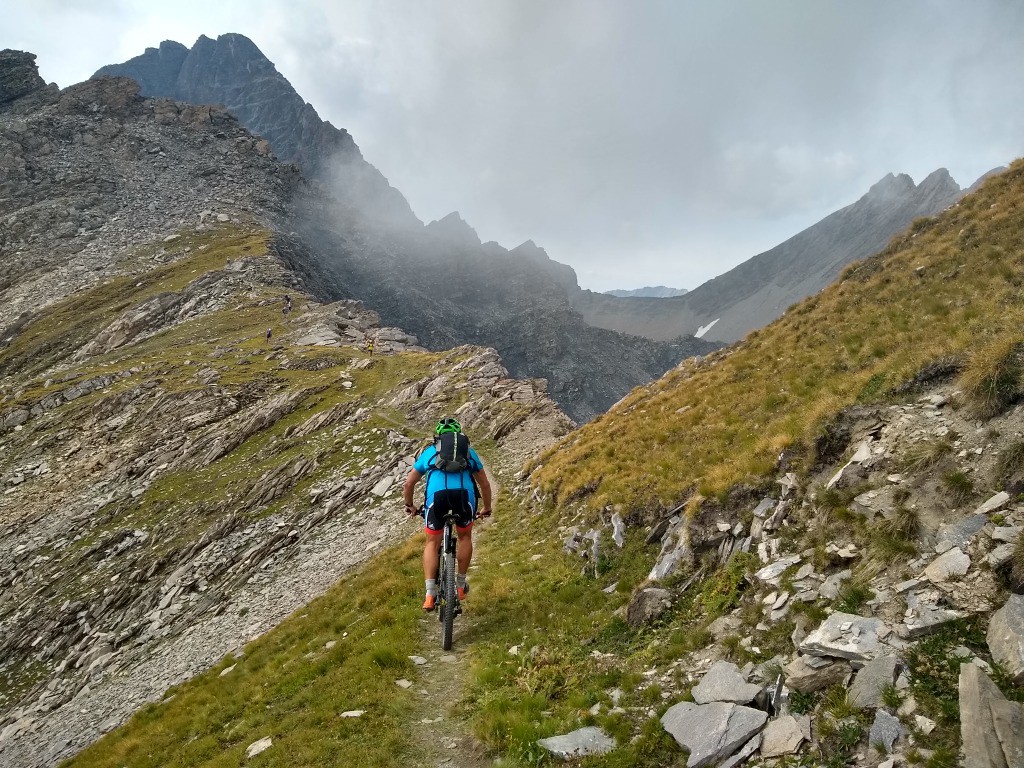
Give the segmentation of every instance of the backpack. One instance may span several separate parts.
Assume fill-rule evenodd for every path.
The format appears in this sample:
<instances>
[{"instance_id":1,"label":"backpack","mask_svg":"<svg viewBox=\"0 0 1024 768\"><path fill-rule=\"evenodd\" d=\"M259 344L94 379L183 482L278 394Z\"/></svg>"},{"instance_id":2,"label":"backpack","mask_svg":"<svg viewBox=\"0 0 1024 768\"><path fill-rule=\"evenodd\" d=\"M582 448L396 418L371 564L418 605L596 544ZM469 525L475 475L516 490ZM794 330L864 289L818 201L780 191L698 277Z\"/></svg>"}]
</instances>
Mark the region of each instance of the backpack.
<instances>
[{"instance_id":1,"label":"backpack","mask_svg":"<svg viewBox=\"0 0 1024 768\"><path fill-rule=\"evenodd\" d=\"M462 433L445 433L434 440L433 445L437 448L437 452L431 462L427 474L436 471L455 473L466 471L471 472L470 478L476 499L481 499L479 486L473 474L474 468L470 465L469 450L469 439ZM424 486L424 496L423 509L428 506L426 491L429 484L429 480ZM427 444L419 451L418 456L431 445Z\"/></svg>"},{"instance_id":2,"label":"backpack","mask_svg":"<svg viewBox=\"0 0 1024 768\"><path fill-rule=\"evenodd\" d=\"M432 462L433 467L441 471L455 473L466 471L469 466L469 440L467 436L461 433L447 432L439 436L436 441L437 452Z\"/></svg>"}]
</instances>

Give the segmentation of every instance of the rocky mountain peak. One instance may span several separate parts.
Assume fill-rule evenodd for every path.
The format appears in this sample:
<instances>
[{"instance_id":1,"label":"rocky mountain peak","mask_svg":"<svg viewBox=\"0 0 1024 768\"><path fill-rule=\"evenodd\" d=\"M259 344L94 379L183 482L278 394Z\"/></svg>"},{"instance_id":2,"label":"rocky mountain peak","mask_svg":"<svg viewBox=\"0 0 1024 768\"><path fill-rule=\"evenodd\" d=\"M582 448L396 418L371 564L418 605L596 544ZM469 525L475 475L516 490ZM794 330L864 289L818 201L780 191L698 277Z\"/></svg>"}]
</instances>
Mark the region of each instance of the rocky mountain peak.
<instances>
[{"instance_id":1,"label":"rocky mountain peak","mask_svg":"<svg viewBox=\"0 0 1024 768\"><path fill-rule=\"evenodd\" d=\"M509 254L524 258L542 268L551 278L554 282L561 286L571 295L580 290L576 273L571 267L551 259L545 249L536 245L533 240L528 240L510 251Z\"/></svg>"},{"instance_id":2,"label":"rocky mountain peak","mask_svg":"<svg viewBox=\"0 0 1024 768\"><path fill-rule=\"evenodd\" d=\"M46 83L38 73L38 69L35 63L36 55L31 53L8 49L0 51L0 105L13 101L32 92L46 87Z\"/></svg>"},{"instance_id":3,"label":"rocky mountain peak","mask_svg":"<svg viewBox=\"0 0 1024 768\"><path fill-rule=\"evenodd\" d=\"M92 77L115 76L130 77L140 84L144 96L173 99L194 104L223 104L250 131L267 139L278 159L297 164L308 176L327 182L342 201L395 227L419 227L420 223L404 198L375 167L365 161L358 147L347 131L321 119L314 107L303 100L288 81L250 39L240 34L228 33L213 39L201 35L191 49L175 41L167 41L126 62L102 67Z\"/></svg>"},{"instance_id":4,"label":"rocky mountain peak","mask_svg":"<svg viewBox=\"0 0 1024 768\"><path fill-rule=\"evenodd\" d=\"M915 184L910 176L904 173L894 174L890 172L870 187L863 199L882 201L903 197L912 193L915 188Z\"/></svg>"},{"instance_id":5,"label":"rocky mountain peak","mask_svg":"<svg viewBox=\"0 0 1024 768\"><path fill-rule=\"evenodd\" d=\"M425 228L430 232L455 244L477 246L481 245L481 240L476 232L461 216L456 210L439 219L431 222Z\"/></svg>"},{"instance_id":6,"label":"rocky mountain peak","mask_svg":"<svg viewBox=\"0 0 1024 768\"><path fill-rule=\"evenodd\" d=\"M961 187L952 177L946 168L939 168L927 176L918 186L919 192L926 193L955 194L961 191Z\"/></svg>"}]
</instances>

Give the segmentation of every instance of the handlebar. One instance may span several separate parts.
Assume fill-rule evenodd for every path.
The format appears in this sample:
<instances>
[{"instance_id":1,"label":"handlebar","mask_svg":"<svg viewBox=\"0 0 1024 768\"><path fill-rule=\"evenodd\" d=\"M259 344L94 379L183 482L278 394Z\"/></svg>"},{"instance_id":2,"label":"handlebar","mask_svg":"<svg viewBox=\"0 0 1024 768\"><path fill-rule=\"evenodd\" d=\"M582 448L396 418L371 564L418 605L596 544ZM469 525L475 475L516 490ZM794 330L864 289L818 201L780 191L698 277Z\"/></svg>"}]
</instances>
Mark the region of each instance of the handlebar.
<instances>
[{"instance_id":1,"label":"handlebar","mask_svg":"<svg viewBox=\"0 0 1024 768\"><path fill-rule=\"evenodd\" d=\"M405 507L407 517L411 519L415 517L424 517L425 510L423 506L417 507ZM492 510L481 510L476 512L475 517L478 519L482 519L490 517L493 513Z\"/></svg>"}]
</instances>

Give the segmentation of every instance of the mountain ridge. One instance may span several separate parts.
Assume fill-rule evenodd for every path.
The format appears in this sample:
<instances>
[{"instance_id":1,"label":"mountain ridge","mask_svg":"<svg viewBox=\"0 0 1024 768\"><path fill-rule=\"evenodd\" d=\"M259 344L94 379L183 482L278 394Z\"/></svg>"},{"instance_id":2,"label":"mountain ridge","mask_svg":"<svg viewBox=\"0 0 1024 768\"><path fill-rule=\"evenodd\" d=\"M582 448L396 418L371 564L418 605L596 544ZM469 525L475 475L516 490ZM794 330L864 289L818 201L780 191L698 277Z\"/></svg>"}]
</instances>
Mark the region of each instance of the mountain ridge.
<instances>
[{"instance_id":1,"label":"mountain ridge","mask_svg":"<svg viewBox=\"0 0 1024 768\"><path fill-rule=\"evenodd\" d=\"M364 213L378 217L392 226L407 227L420 224L404 198L373 165L367 162L349 133L321 119L313 106L301 99L284 77L246 36L227 32L214 40L202 34L191 49L174 41L167 41L126 62L102 67L92 77L130 77L141 85L142 96L171 99L196 104L222 104L253 132L266 138L283 161L298 164L308 176L333 183L349 204L360 206Z\"/></svg>"},{"instance_id":2,"label":"mountain ridge","mask_svg":"<svg viewBox=\"0 0 1024 768\"><path fill-rule=\"evenodd\" d=\"M789 306L828 285L847 264L881 250L891 238L919 217L933 215L957 200L964 193L945 169L936 170L916 185L908 175L888 173L855 202L838 210L771 249L757 255L681 296L662 300L630 300L626 303L582 289L570 298L590 324L655 338L665 338L683 332L689 333L718 320L705 337L729 343L780 316Z\"/></svg>"}]
</instances>

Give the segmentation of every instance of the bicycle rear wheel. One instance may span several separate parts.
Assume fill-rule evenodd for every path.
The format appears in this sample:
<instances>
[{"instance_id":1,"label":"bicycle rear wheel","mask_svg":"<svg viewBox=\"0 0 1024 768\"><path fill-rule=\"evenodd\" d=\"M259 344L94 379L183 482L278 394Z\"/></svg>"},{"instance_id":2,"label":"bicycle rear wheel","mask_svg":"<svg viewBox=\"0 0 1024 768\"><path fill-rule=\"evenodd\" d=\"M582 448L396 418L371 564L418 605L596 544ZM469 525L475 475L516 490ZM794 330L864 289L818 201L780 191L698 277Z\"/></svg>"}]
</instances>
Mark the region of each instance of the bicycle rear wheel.
<instances>
[{"instance_id":1,"label":"bicycle rear wheel","mask_svg":"<svg viewBox=\"0 0 1024 768\"><path fill-rule=\"evenodd\" d=\"M442 556L441 577L441 603L442 645L443 650L450 650L452 645L454 622L457 598L455 573L456 569L454 556L450 553L444 552Z\"/></svg>"}]
</instances>

